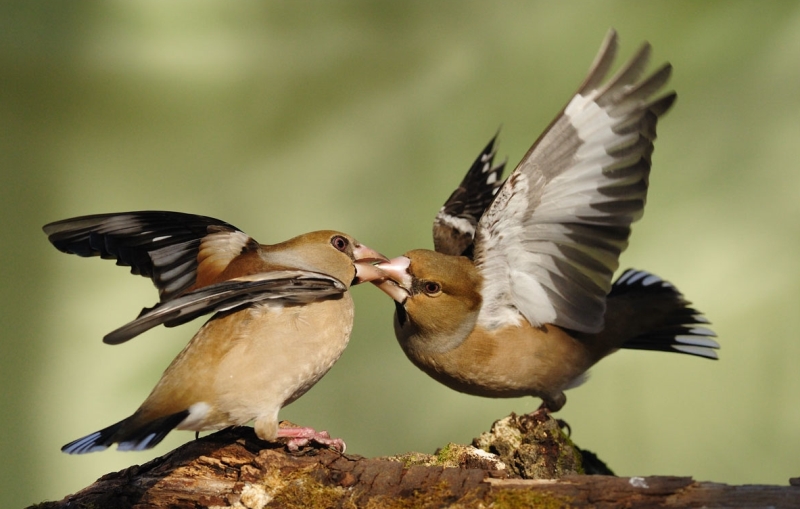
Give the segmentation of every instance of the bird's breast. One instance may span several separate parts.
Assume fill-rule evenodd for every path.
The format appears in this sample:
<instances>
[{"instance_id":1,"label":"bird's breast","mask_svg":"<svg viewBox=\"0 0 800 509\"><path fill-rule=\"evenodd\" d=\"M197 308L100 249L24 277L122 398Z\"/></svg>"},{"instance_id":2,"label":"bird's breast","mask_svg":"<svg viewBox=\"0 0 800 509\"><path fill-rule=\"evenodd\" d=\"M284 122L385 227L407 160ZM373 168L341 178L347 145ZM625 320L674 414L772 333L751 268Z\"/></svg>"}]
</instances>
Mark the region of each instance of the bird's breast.
<instances>
[{"instance_id":1,"label":"bird's breast","mask_svg":"<svg viewBox=\"0 0 800 509\"><path fill-rule=\"evenodd\" d=\"M278 307L266 305L253 307L248 320L231 339L235 343L222 360L216 379L216 389L221 398L231 400L231 407L256 408L266 403L283 406L298 398L314 385L333 365L342 353L348 342L353 322L353 303L348 293L336 298L317 301L309 304Z\"/></svg>"},{"instance_id":2,"label":"bird's breast","mask_svg":"<svg viewBox=\"0 0 800 509\"><path fill-rule=\"evenodd\" d=\"M232 313L217 315L206 323L169 367L143 407L149 413L164 413L178 407L184 409L203 402L207 411L190 429L215 429L226 426L243 424L262 415L277 415L278 410L307 391L332 367L348 343L354 316L353 302L348 292L337 297L300 305L256 305Z\"/></svg>"},{"instance_id":3,"label":"bird's breast","mask_svg":"<svg viewBox=\"0 0 800 509\"><path fill-rule=\"evenodd\" d=\"M478 326L456 347L446 352L405 351L413 363L438 381L458 391L479 396L496 397L542 396L559 392L567 388L592 365L591 357L585 346L558 327L548 326L537 328L525 323L518 326L508 326L490 331Z\"/></svg>"}]
</instances>

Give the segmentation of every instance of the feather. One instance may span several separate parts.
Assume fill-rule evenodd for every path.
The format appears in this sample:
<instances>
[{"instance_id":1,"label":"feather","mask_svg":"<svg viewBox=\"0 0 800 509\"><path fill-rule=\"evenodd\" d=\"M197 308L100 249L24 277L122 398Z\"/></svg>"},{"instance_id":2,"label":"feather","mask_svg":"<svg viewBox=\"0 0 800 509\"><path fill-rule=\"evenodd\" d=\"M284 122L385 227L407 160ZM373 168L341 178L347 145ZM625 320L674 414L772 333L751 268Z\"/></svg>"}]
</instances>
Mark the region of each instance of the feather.
<instances>
[{"instance_id":1,"label":"feather","mask_svg":"<svg viewBox=\"0 0 800 509\"><path fill-rule=\"evenodd\" d=\"M610 31L584 82L560 114L534 144L506 181L478 224L475 240L475 261L486 283L483 292L485 300L478 323L491 329L515 323L519 315L535 326L549 323L587 333L603 329L606 295L611 288L611 278L618 266L618 257L627 246L631 223L641 218L646 200L655 128L659 116L667 111L674 101L674 93L651 99L667 82L671 69L668 64L641 80L651 49L646 43L611 79L604 79L611 67L617 46L615 32Z\"/></svg>"}]
</instances>

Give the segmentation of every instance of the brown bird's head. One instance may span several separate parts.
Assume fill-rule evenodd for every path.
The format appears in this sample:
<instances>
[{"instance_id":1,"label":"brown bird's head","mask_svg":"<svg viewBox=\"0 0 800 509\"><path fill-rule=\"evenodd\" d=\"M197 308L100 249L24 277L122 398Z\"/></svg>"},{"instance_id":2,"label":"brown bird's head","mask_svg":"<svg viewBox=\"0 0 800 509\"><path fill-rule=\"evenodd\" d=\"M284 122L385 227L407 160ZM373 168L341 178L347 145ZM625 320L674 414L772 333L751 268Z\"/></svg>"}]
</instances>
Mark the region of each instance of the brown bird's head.
<instances>
[{"instance_id":1,"label":"brown bird's head","mask_svg":"<svg viewBox=\"0 0 800 509\"><path fill-rule=\"evenodd\" d=\"M386 257L374 250L360 243L350 235L332 230L322 230L304 234L272 246L265 250L263 255L268 262L294 268L327 274L336 278L346 285L350 286L385 277L383 273L375 267L374 263L389 261Z\"/></svg>"},{"instance_id":2,"label":"brown bird's head","mask_svg":"<svg viewBox=\"0 0 800 509\"><path fill-rule=\"evenodd\" d=\"M482 301L480 293L481 277L470 259L462 256L453 256L422 249L410 251L404 255L376 266L385 274L386 279L372 282L396 302L395 328L397 337L407 354L412 357L429 353L441 353L456 347L466 338L474 327Z\"/></svg>"}]
</instances>

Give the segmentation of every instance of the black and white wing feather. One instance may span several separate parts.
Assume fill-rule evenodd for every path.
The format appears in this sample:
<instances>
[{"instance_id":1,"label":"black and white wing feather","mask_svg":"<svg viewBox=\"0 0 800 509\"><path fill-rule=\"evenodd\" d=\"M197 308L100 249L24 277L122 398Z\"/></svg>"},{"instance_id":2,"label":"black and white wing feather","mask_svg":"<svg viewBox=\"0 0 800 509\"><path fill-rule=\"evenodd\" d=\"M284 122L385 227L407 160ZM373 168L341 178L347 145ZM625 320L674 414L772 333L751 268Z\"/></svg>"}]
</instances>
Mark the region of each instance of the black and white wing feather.
<instances>
[{"instance_id":1,"label":"black and white wing feather","mask_svg":"<svg viewBox=\"0 0 800 509\"><path fill-rule=\"evenodd\" d=\"M101 214L78 217L47 224L43 228L51 243L60 251L85 257L98 256L105 259L115 259L118 265L131 267L131 273L150 278L159 291L160 301L165 302L179 295L196 283L199 263L203 261L211 268L221 270L246 247L257 244L248 235L226 222L205 216L165 211L141 211L135 212ZM207 256L201 256L201 251L206 252Z\"/></svg>"},{"instance_id":2,"label":"black and white wing feather","mask_svg":"<svg viewBox=\"0 0 800 509\"><path fill-rule=\"evenodd\" d=\"M320 273L294 270L292 271L272 271L265 273L259 273L206 286L144 310L136 319L106 335L103 340L106 344L120 344L162 323L167 327L177 326L203 315L231 310L239 307L266 301L275 301L283 303L306 303L346 292L347 287L337 279Z\"/></svg>"},{"instance_id":3,"label":"black and white wing feather","mask_svg":"<svg viewBox=\"0 0 800 509\"><path fill-rule=\"evenodd\" d=\"M438 213L434 221L433 227L434 249L438 252L450 255L471 255L474 235L480 218L495 196L502 182L502 175L505 165L505 161L494 167L493 162L496 151L496 134L476 159L460 184L450 196Z\"/></svg>"},{"instance_id":4,"label":"black and white wing feather","mask_svg":"<svg viewBox=\"0 0 800 509\"><path fill-rule=\"evenodd\" d=\"M495 200L481 219L476 233L475 260L485 282L479 324L489 328L519 323L520 315L536 326L547 323L583 332L596 332L602 329L607 295L611 288L611 278L618 265L618 257L627 246L631 223L641 217L645 202L657 119L675 102L674 92L652 99L668 80L672 68L667 63L645 79L640 79L648 60L650 48L647 43L611 79L604 81L613 62L617 47L617 35L613 30L608 33L585 81L561 113L534 144L501 188Z\"/></svg>"}]
</instances>

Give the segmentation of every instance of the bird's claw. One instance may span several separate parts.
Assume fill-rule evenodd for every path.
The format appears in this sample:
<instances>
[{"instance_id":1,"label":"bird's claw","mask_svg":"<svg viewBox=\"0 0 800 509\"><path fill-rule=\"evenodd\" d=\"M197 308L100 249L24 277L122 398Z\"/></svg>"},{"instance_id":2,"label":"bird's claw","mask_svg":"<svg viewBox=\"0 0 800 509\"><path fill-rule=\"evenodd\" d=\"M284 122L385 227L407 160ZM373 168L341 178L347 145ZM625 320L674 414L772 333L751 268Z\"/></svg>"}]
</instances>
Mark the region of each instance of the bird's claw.
<instances>
[{"instance_id":1,"label":"bird's claw","mask_svg":"<svg viewBox=\"0 0 800 509\"><path fill-rule=\"evenodd\" d=\"M296 452L301 448L313 442L319 445L330 448L342 454L346 451L346 445L342 439L336 438L331 438L329 433L325 431L316 432L313 428L303 427L294 428L288 427L286 428L279 428L278 434L278 438L287 438L286 445L287 449L292 452Z\"/></svg>"}]
</instances>

